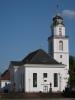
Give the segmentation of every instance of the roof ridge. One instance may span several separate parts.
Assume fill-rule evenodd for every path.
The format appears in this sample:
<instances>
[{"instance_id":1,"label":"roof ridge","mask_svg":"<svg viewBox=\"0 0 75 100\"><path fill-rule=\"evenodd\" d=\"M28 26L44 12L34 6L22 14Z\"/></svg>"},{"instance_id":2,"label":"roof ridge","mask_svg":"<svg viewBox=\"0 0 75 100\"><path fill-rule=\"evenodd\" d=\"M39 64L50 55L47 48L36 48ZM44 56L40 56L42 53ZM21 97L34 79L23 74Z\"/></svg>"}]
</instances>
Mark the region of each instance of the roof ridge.
<instances>
[{"instance_id":1,"label":"roof ridge","mask_svg":"<svg viewBox=\"0 0 75 100\"><path fill-rule=\"evenodd\" d=\"M53 58L53 57L43 50L41 49L37 49L39 50L36 50L28 54L24 59L19 62L15 63L17 62L14 62L14 66L15 64L18 65L31 64L58 64L60 63Z\"/></svg>"}]
</instances>

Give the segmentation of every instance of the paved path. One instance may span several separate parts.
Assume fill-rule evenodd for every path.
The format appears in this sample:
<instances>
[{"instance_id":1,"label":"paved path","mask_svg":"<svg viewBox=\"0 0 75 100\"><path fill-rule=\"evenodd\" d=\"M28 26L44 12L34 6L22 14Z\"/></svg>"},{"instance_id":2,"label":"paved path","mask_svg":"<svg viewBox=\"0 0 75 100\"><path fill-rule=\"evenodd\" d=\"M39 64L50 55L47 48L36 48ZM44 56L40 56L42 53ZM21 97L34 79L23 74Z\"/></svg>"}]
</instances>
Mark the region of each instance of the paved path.
<instances>
[{"instance_id":1,"label":"paved path","mask_svg":"<svg viewBox=\"0 0 75 100\"><path fill-rule=\"evenodd\" d=\"M48 98L44 99L37 99L33 98L35 99L2 99L3 100L75 100L75 98L60 98L62 99L56 98L57 99L52 98L48 99L50 98L46 99ZM0 99L1 100L1 98Z\"/></svg>"}]
</instances>

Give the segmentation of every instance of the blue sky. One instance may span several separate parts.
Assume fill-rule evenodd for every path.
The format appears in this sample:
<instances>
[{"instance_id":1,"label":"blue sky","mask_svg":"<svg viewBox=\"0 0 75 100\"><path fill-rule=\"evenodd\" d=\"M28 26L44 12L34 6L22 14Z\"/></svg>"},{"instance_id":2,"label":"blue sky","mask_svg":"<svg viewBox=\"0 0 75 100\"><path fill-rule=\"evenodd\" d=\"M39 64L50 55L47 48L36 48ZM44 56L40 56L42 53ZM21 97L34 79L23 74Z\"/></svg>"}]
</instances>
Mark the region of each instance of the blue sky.
<instances>
[{"instance_id":1,"label":"blue sky","mask_svg":"<svg viewBox=\"0 0 75 100\"><path fill-rule=\"evenodd\" d=\"M27 54L35 50L40 48L46 50L44 51L48 52L48 40L47 42L48 36L50 36L51 35L50 26L52 22L52 18L55 14L56 15L57 10L56 9L56 5L59 4L59 12L61 12L63 17L64 17L64 20L66 28L66 35L70 36L69 37L69 41L70 47L69 45L70 54L74 56L75 56L75 0L0 0L0 70L1 72L5 70L8 66L10 61L15 60L20 60L24 58Z\"/></svg>"}]
</instances>

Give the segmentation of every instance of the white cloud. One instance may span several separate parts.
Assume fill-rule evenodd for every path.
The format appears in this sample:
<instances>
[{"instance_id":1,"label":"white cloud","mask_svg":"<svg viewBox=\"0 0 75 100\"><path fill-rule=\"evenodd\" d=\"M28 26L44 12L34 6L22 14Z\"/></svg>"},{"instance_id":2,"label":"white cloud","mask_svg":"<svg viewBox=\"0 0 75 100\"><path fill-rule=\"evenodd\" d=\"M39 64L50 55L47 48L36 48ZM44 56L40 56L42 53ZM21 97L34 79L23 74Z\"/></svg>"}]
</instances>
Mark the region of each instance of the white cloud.
<instances>
[{"instance_id":1,"label":"white cloud","mask_svg":"<svg viewBox=\"0 0 75 100\"><path fill-rule=\"evenodd\" d=\"M62 13L62 15L67 17L70 18L75 18L75 11L73 10L63 10Z\"/></svg>"}]
</instances>

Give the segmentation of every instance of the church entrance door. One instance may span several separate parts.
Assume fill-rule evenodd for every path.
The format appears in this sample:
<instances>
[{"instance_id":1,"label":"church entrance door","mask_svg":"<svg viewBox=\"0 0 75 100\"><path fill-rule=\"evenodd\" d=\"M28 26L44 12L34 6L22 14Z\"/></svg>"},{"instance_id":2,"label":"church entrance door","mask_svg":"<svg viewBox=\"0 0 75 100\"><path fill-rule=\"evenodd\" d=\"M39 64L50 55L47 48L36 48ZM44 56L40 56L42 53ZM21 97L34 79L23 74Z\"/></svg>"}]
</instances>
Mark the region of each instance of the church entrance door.
<instances>
[{"instance_id":1,"label":"church entrance door","mask_svg":"<svg viewBox=\"0 0 75 100\"><path fill-rule=\"evenodd\" d=\"M47 94L48 90L48 86L44 86L43 88L43 92L46 92Z\"/></svg>"}]
</instances>

